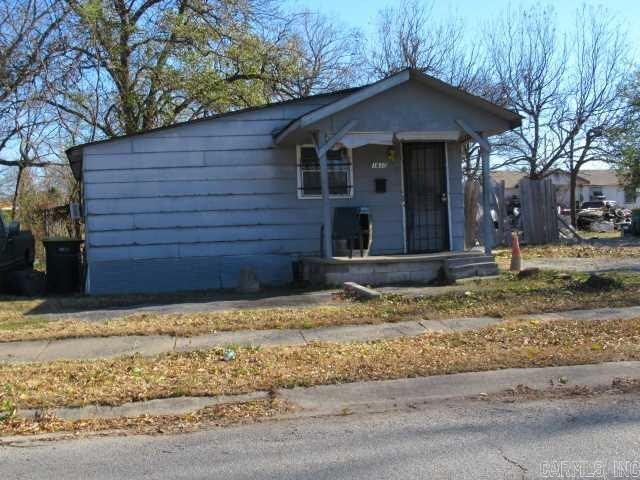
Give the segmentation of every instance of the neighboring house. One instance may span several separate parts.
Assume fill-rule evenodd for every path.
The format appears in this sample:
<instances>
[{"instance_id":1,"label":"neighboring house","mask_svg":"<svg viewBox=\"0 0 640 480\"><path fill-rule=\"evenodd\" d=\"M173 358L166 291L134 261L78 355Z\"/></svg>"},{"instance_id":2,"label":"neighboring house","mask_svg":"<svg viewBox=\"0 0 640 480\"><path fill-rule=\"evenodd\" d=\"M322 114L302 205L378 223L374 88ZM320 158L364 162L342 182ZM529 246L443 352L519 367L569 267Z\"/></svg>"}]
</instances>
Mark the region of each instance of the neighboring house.
<instances>
[{"instance_id":1,"label":"neighboring house","mask_svg":"<svg viewBox=\"0 0 640 480\"><path fill-rule=\"evenodd\" d=\"M626 192L619 180L615 171L611 170L581 170L577 180L576 193L576 201L582 203L603 196L608 200L616 201L621 207L630 208L640 207L640 199L635 192ZM556 199L559 205L565 208L570 207L570 178L569 173L561 170L555 170L547 175L551 179L556 191ZM507 201L514 196L519 197L519 181L526 176L524 172L514 171L494 171L491 177L496 181L505 181L505 194Z\"/></svg>"},{"instance_id":2,"label":"neighboring house","mask_svg":"<svg viewBox=\"0 0 640 480\"><path fill-rule=\"evenodd\" d=\"M470 137L496 135L520 124L520 116L416 71L406 70L371 85L238 111L138 134L73 147L66 152L76 177L82 181L87 269L86 292L106 293L237 287L242 267L251 267L264 285L284 284L292 280L294 260L323 255L332 262L332 217L336 207L358 207L372 227L368 250L370 256L430 252L464 251L464 218L460 145Z\"/></svg>"},{"instance_id":3,"label":"neighboring house","mask_svg":"<svg viewBox=\"0 0 640 480\"><path fill-rule=\"evenodd\" d=\"M558 205L568 208L570 204L570 175L565 171L557 169L548 173L545 177L551 179L556 191L556 198ZM518 171L510 171L504 170L502 171L496 171L492 173L492 177L496 182L504 181L505 185L505 197L507 201L514 197L520 198L519 189L520 180L526 177L525 173ZM577 179L576 197L576 201L581 202L589 199L583 198L582 193L583 187L589 184L589 182L582 173Z\"/></svg>"},{"instance_id":4,"label":"neighboring house","mask_svg":"<svg viewBox=\"0 0 640 480\"><path fill-rule=\"evenodd\" d=\"M621 206L628 208L636 208L640 207L640 199L636 192L627 192L621 184L616 172L612 170L585 170L580 173L589 181L588 185L583 186L582 190L582 194L585 200L590 200L599 196L603 196L610 200L616 201Z\"/></svg>"}]
</instances>

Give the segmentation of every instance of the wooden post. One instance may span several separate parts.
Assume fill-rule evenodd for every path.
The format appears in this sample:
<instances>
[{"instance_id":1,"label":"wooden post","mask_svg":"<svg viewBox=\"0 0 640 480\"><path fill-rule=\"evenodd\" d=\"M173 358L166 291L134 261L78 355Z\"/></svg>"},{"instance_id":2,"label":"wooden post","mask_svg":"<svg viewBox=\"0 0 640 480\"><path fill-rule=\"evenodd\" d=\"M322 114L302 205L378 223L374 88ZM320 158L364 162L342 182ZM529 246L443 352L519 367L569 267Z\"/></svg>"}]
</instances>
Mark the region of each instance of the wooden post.
<instances>
[{"instance_id":1,"label":"wooden post","mask_svg":"<svg viewBox=\"0 0 640 480\"><path fill-rule=\"evenodd\" d=\"M348 122L330 138L321 138L321 133L317 131L312 135L314 145L320 164L320 170L321 188L323 211L323 254L324 258L329 258L333 257L331 208L329 187L328 170L327 152L332 148L346 135L354 128L357 123L356 119Z\"/></svg>"},{"instance_id":2,"label":"wooden post","mask_svg":"<svg viewBox=\"0 0 640 480\"><path fill-rule=\"evenodd\" d=\"M331 210L329 190L328 168L327 153L326 152L320 152L319 158L322 200L323 214L323 242L324 250L323 254L324 258L330 258L333 256L332 233Z\"/></svg>"},{"instance_id":3,"label":"wooden post","mask_svg":"<svg viewBox=\"0 0 640 480\"><path fill-rule=\"evenodd\" d=\"M490 173L490 155L491 147L486 136L481 133L475 132L471 126L465 121L457 118L456 122L461 128L465 132L474 140L479 144L482 163L483 197L483 237L485 254L491 255L493 239L493 221L491 215L491 201L492 191Z\"/></svg>"},{"instance_id":4,"label":"wooden post","mask_svg":"<svg viewBox=\"0 0 640 480\"><path fill-rule=\"evenodd\" d=\"M480 145L480 151L482 162L483 196L483 226L484 248L486 255L492 255L493 238L494 234L493 221L491 214L491 201L492 189L490 173L490 153L489 149L482 145Z\"/></svg>"}]
</instances>

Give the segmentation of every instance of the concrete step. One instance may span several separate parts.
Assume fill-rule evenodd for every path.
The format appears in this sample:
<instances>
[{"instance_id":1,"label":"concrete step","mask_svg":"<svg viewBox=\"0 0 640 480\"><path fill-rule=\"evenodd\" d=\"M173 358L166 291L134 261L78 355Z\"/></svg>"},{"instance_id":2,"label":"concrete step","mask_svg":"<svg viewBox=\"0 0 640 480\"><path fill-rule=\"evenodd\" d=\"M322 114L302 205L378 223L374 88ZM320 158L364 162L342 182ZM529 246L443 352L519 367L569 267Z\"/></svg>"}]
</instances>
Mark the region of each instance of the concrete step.
<instances>
[{"instance_id":1,"label":"concrete step","mask_svg":"<svg viewBox=\"0 0 640 480\"><path fill-rule=\"evenodd\" d=\"M497 275L499 271L497 264L494 262L479 262L477 263L472 263L461 265L449 266L449 272L453 279L459 279L477 276L488 276Z\"/></svg>"}]
</instances>

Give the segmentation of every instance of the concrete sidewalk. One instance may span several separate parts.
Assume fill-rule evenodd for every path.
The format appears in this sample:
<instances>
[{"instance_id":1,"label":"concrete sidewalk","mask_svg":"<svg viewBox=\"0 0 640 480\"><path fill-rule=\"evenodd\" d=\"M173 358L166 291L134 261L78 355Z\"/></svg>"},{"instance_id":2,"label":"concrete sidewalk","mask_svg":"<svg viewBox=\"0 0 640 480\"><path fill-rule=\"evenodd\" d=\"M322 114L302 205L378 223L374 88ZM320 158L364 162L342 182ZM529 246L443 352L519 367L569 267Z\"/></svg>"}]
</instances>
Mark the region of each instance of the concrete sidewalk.
<instances>
[{"instance_id":1,"label":"concrete sidewalk","mask_svg":"<svg viewBox=\"0 0 640 480\"><path fill-rule=\"evenodd\" d=\"M554 385L559 389L576 386L610 386L613 379L619 377L640 378L640 362L631 361L572 366L512 369L381 381L372 381L277 390L276 395L297 407L292 416L342 415L347 410L351 413L387 411L417 404L475 397L484 394L496 394L521 385L536 389L547 389ZM268 398L269 392L254 392L245 395L209 397L184 397L135 402L116 406L102 406L92 405L84 407L51 409L50 414L69 420L97 418L132 417L146 415L179 415L186 414L211 405L226 403L239 403ZM31 419L37 414L37 410L20 410L17 415ZM566 384L560 385L558 381L563 376Z\"/></svg>"},{"instance_id":2,"label":"concrete sidewalk","mask_svg":"<svg viewBox=\"0 0 640 480\"><path fill-rule=\"evenodd\" d=\"M279 330L231 331L191 337L178 337L158 335L150 336L124 336L79 338L45 341L31 341L0 343L0 362L24 362L110 358L131 354L152 355L175 351L186 351L231 345L275 346L300 345L318 341L327 342L344 342L377 340L419 335L428 332L450 332L472 330L500 323L502 319L489 317L467 318L466 317L437 320L420 320L368 325L353 325L292 330L281 329ZM524 315L515 317L521 319L558 320L583 320L588 321L622 319L640 317L640 306L621 308L609 308L589 310L577 310L540 314Z\"/></svg>"},{"instance_id":3,"label":"concrete sidewalk","mask_svg":"<svg viewBox=\"0 0 640 480\"><path fill-rule=\"evenodd\" d=\"M131 354L152 355L175 351L186 351L231 345L256 346L276 346L301 345L313 342L341 342L377 340L419 335L428 331L439 332L461 331L479 328L501 322L498 318L480 317L478 318L459 318L440 320L409 321L368 325L352 325L309 329L247 330L223 332L191 337L176 337L165 335L141 336L122 336L75 338L45 341L32 341L0 343L0 362L24 362L110 358Z\"/></svg>"}]
</instances>

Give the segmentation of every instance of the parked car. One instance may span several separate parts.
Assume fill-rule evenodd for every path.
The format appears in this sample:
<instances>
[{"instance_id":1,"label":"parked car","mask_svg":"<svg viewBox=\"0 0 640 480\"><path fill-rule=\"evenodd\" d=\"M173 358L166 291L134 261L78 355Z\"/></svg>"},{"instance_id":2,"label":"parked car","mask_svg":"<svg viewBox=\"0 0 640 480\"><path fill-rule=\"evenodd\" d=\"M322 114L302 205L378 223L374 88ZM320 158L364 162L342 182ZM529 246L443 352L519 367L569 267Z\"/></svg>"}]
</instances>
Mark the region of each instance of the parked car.
<instances>
[{"instance_id":1,"label":"parked car","mask_svg":"<svg viewBox=\"0 0 640 480\"><path fill-rule=\"evenodd\" d=\"M591 201L587 201L582 203L581 209L613 209L617 208L617 202L613 201L605 200L593 200Z\"/></svg>"},{"instance_id":2,"label":"parked car","mask_svg":"<svg viewBox=\"0 0 640 480\"><path fill-rule=\"evenodd\" d=\"M29 231L21 231L19 222L12 222L7 225L0 215L0 272L5 272L32 268L34 261L35 244L33 234Z\"/></svg>"}]
</instances>

